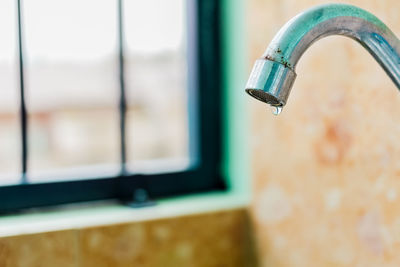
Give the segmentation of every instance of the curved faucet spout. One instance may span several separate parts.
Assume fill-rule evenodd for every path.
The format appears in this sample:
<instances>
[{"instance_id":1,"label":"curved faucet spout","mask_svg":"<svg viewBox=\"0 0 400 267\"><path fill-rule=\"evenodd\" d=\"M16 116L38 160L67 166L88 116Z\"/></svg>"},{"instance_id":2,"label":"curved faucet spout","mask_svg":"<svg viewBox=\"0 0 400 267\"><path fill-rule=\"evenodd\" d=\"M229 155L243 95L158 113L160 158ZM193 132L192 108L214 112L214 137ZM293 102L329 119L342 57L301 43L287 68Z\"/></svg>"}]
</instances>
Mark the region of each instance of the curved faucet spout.
<instances>
[{"instance_id":1,"label":"curved faucet spout","mask_svg":"<svg viewBox=\"0 0 400 267\"><path fill-rule=\"evenodd\" d=\"M284 25L271 42L262 58L256 61L246 87L246 92L257 99L274 106L281 106L285 105L296 76L295 69L298 61L307 48L313 43L323 37L331 35L342 35L354 39L367 49L370 53L383 68L400 90L400 42L387 26L372 14L355 6L342 4L327 4L310 9L296 16Z\"/></svg>"}]
</instances>

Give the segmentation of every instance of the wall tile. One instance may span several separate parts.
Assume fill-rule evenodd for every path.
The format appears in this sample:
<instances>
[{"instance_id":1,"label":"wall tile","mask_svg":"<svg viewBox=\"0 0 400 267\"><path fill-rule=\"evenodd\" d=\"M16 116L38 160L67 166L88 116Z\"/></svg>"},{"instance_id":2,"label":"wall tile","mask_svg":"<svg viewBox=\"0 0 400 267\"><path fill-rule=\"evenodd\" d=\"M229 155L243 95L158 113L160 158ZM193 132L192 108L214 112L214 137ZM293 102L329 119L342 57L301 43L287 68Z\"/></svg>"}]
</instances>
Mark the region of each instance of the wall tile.
<instances>
[{"instance_id":1,"label":"wall tile","mask_svg":"<svg viewBox=\"0 0 400 267\"><path fill-rule=\"evenodd\" d=\"M6 237L0 238L0 266L4 267L73 267L78 266L77 233L71 230L72 231L64 231L48 233L10 237Z\"/></svg>"},{"instance_id":2,"label":"wall tile","mask_svg":"<svg viewBox=\"0 0 400 267\"><path fill-rule=\"evenodd\" d=\"M93 266L100 267L104 266L121 267L127 266L160 267L175 267L179 266L192 267L253 267L257 265L251 227L248 211L243 209L171 218L159 220L120 224L74 230L0 238L0 267L89 267Z\"/></svg>"},{"instance_id":3,"label":"wall tile","mask_svg":"<svg viewBox=\"0 0 400 267\"><path fill-rule=\"evenodd\" d=\"M251 245L247 212L241 209L240 211L230 211L212 214L200 215L166 219L149 222L115 225L97 228L81 229L79 236L81 251L81 266L94 266L98 267L105 266L140 266L147 267L154 266L173 267L180 266L195 267L254 266L254 256Z\"/></svg>"}]
</instances>

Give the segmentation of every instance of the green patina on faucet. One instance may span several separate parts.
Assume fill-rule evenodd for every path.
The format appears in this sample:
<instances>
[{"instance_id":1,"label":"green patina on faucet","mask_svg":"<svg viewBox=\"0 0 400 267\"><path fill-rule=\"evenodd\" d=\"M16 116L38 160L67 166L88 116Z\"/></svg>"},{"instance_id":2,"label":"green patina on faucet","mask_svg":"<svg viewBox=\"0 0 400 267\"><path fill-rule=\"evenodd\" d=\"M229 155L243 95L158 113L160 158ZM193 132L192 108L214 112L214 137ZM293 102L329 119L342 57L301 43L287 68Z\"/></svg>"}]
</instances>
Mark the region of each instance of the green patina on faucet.
<instances>
[{"instance_id":1,"label":"green patina on faucet","mask_svg":"<svg viewBox=\"0 0 400 267\"><path fill-rule=\"evenodd\" d=\"M313 43L323 37L331 35L341 35L349 37L360 43L378 62L400 90L400 42L387 26L372 14L355 6L342 4L328 4L315 7L297 15L284 25L271 42L261 59L256 61L246 86L246 92L257 99L277 108L277 114L286 103L296 76L295 70L297 62L308 47Z\"/></svg>"}]
</instances>

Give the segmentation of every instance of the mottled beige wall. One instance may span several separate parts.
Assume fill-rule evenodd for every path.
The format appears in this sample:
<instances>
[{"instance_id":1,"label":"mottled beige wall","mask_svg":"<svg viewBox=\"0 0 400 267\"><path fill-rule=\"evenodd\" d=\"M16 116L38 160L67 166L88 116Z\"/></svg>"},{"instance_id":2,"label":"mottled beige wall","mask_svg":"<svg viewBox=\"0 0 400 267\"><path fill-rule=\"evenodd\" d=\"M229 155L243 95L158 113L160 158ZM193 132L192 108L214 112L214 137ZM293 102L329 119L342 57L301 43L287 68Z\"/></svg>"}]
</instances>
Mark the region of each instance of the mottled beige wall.
<instances>
[{"instance_id":1,"label":"mottled beige wall","mask_svg":"<svg viewBox=\"0 0 400 267\"><path fill-rule=\"evenodd\" d=\"M395 86L369 54L358 43L343 37L329 37L314 44L304 55L297 67L297 78L287 105L280 116L274 117L264 104L255 100L248 99L252 114L252 149L255 191L252 209L256 225L257 238L262 266L400 266L400 95ZM248 0L248 35L250 39L250 66L260 56L273 36L284 22L301 11L316 4L328 3L328 1L296 0ZM354 4L372 12L386 23L396 35L400 37L400 2L396 0L362 0L356 1L338 1Z\"/></svg>"},{"instance_id":2,"label":"mottled beige wall","mask_svg":"<svg viewBox=\"0 0 400 267\"><path fill-rule=\"evenodd\" d=\"M252 237L249 227L247 210L242 209L170 218L159 220L128 223L37 234L24 235L0 238L0 267L129 267L135 266L146 267L252 267L256 266L252 242Z\"/></svg>"}]
</instances>

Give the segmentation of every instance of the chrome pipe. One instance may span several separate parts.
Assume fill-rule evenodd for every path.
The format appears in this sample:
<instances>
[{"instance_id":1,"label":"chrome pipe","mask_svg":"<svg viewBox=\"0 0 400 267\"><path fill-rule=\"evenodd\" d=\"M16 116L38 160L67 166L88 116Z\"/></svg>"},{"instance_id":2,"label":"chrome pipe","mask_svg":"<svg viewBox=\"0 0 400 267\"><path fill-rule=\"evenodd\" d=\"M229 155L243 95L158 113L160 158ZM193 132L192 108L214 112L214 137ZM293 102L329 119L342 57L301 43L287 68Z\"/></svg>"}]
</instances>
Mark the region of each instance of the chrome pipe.
<instances>
[{"instance_id":1,"label":"chrome pipe","mask_svg":"<svg viewBox=\"0 0 400 267\"><path fill-rule=\"evenodd\" d=\"M246 92L257 99L276 107L281 107L285 105L296 76L295 70L298 62L305 51L316 41L326 36L335 35L341 35L346 36L360 43L378 62L400 90L400 41L385 24L372 14L360 8L351 5L341 4L328 4L312 8L296 16L284 25L271 42L262 57L256 61L246 86Z\"/></svg>"}]
</instances>

